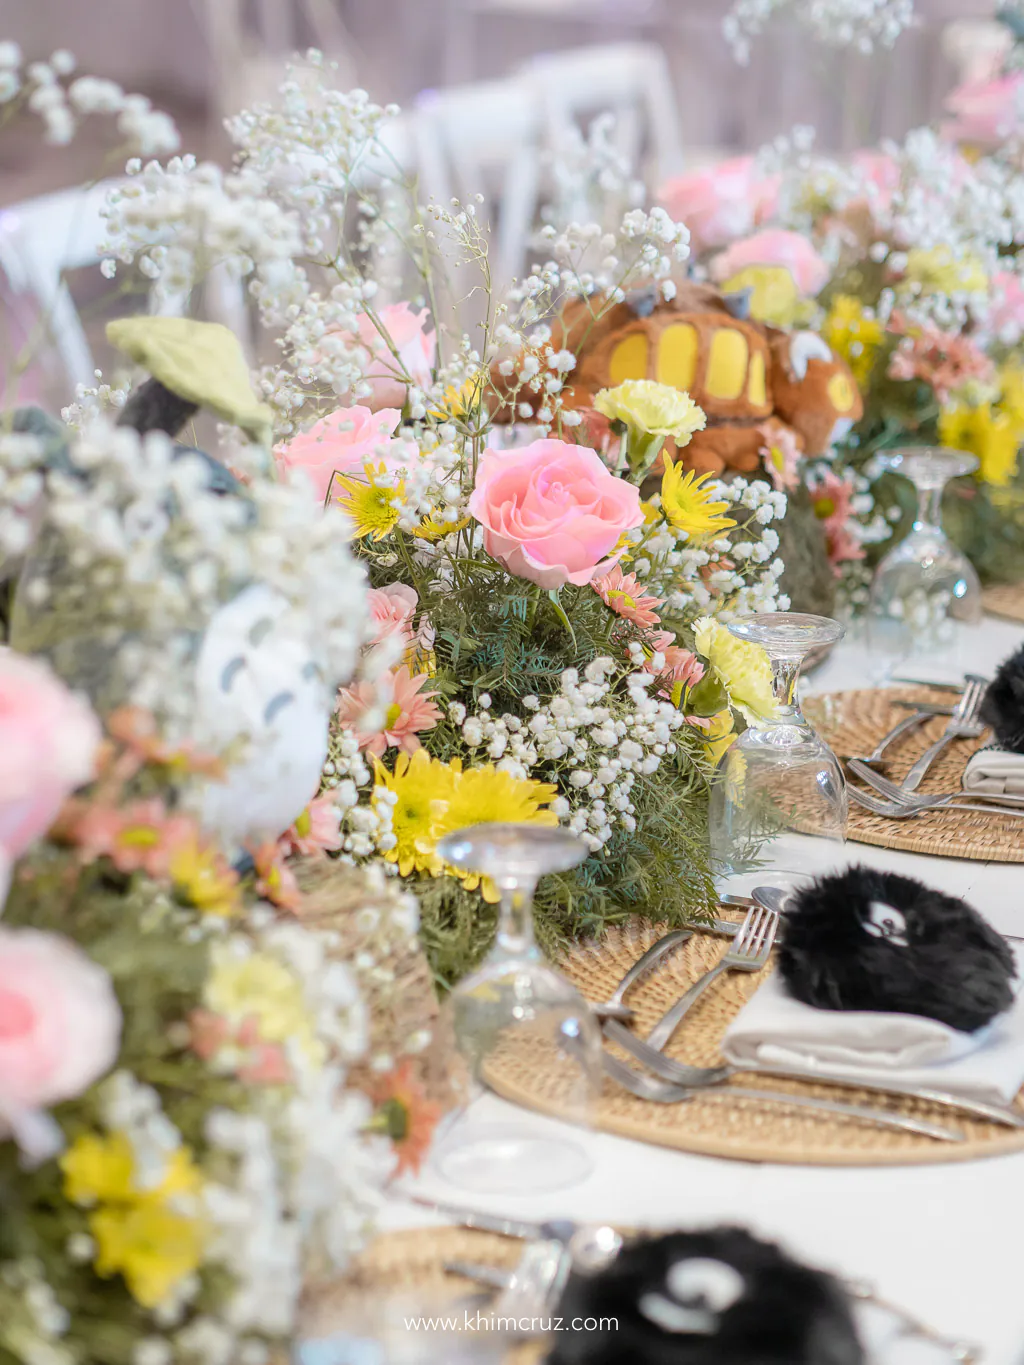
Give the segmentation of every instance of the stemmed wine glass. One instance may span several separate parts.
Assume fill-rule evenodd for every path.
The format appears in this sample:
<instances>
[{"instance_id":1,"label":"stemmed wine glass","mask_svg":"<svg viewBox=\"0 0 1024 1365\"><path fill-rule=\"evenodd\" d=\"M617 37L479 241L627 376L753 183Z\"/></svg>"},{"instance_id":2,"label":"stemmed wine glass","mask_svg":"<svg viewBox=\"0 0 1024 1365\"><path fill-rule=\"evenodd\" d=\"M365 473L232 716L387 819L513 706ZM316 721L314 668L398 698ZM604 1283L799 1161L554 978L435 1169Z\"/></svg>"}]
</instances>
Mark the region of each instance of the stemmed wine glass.
<instances>
[{"instance_id":1,"label":"stemmed wine glass","mask_svg":"<svg viewBox=\"0 0 1024 1365\"><path fill-rule=\"evenodd\" d=\"M841 623L822 616L796 613L760 613L728 624L736 638L762 646L771 662L777 707L774 717L756 720L724 753L712 785L709 820L713 871L720 876L751 871L765 840L783 833L797 833L841 842L846 838L847 794L841 767L834 754L803 716L795 693L801 664L808 651L837 642L846 633Z\"/></svg>"},{"instance_id":2,"label":"stemmed wine glass","mask_svg":"<svg viewBox=\"0 0 1024 1365\"><path fill-rule=\"evenodd\" d=\"M910 655L938 653L955 666L950 656L962 642L962 626L977 624L982 615L981 584L971 563L948 539L941 527L942 492L950 479L973 472L979 464L976 455L945 448L921 446L892 450L876 457L884 468L907 477L917 489L918 503L911 532L880 561L871 584L867 629L869 648L877 660L890 667Z\"/></svg>"},{"instance_id":3,"label":"stemmed wine glass","mask_svg":"<svg viewBox=\"0 0 1024 1365\"><path fill-rule=\"evenodd\" d=\"M534 939L532 913L534 890L541 875L573 868L588 856L587 845L564 829L522 824L485 823L454 832L440 841L437 850L446 862L494 881L500 896L497 937L481 967L457 986L448 999L456 1043L471 1075L471 1098L486 1086L489 1071L525 1046L524 1056L542 1057L544 1067L555 1070L560 1116L576 1124L589 1124L591 1104L600 1082L600 1032L587 1004L571 983L546 963ZM583 1147L569 1136L536 1127L483 1123L466 1107L434 1147L433 1164L450 1183L481 1192L538 1192L565 1188L586 1178L593 1166Z\"/></svg>"}]
</instances>

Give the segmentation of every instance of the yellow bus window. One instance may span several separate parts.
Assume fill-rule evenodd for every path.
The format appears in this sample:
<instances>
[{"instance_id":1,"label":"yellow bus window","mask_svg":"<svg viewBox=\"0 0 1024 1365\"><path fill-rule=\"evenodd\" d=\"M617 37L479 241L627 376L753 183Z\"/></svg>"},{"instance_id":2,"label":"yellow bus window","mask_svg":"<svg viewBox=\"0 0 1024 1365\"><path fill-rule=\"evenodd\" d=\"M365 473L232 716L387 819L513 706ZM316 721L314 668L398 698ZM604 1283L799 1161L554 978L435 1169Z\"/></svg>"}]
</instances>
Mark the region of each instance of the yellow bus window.
<instances>
[{"instance_id":1,"label":"yellow bus window","mask_svg":"<svg viewBox=\"0 0 1024 1365\"><path fill-rule=\"evenodd\" d=\"M767 400L765 360L762 352L754 352L751 357L748 384L748 399L751 404L759 407L765 405Z\"/></svg>"},{"instance_id":2,"label":"yellow bus window","mask_svg":"<svg viewBox=\"0 0 1024 1365\"><path fill-rule=\"evenodd\" d=\"M746 378L749 354L746 338L740 332L727 328L720 328L713 337L708 361L705 388L708 396L723 400L736 400L743 392Z\"/></svg>"},{"instance_id":3,"label":"yellow bus window","mask_svg":"<svg viewBox=\"0 0 1024 1365\"><path fill-rule=\"evenodd\" d=\"M643 333L636 333L621 341L613 350L609 364L609 385L613 387L627 380L647 378L648 346L647 336Z\"/></svg>"},{"instance_id":4,"label":"yellow bus window","mask_svg":"<svg viewBox=\"0 0 1024 1365\"><path fill-rule=\"evenodd\" d=\"M692 387L696 374L698 343L696 329L690 324L681 323L668 326L662 334L657 359L657 381L687 391Z\"/></svg>"}]
</instances>

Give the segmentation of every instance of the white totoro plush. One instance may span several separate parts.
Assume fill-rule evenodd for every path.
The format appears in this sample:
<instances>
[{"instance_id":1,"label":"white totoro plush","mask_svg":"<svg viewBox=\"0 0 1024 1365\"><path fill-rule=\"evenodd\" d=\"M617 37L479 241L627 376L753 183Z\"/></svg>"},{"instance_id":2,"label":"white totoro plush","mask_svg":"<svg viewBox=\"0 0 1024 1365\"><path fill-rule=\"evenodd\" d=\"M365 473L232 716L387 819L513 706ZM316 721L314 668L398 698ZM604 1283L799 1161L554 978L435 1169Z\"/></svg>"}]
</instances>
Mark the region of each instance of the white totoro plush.
<instances>
[{"instance_id":1,"label":"white totoro plush","mask_svg":"<svg viewBox=\"0 0 1024 1365\"><path fill-rule=\"evenodd\" d=\"M301 633L285 599L265 585L255 583L219 609L209 621L196 664L197 735L205 748L227 756L227 781L208 783L199 795L202 824L231 848L277 838L291 825L317 791L327 751L330 698L309 642Z\"/></svg>"}]
</instances>

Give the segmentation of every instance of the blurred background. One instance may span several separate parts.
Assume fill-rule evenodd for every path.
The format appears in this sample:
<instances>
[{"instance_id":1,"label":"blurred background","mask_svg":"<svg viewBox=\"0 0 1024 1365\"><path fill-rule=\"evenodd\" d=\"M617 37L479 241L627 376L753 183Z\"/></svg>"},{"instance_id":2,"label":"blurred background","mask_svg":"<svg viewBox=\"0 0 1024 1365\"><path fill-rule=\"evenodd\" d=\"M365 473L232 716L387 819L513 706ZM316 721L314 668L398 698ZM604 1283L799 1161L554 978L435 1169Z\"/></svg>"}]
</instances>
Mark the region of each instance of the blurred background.
<instances>
[{"instance_id":1,"label":"blurred background","mask_svg":"<svg viewBox=\"0 0 1024 1365\"><path fill-rule=\"evenodd\" d=\"M509 277L522 268L528 233L544 190L538 170L569 125L584 133L595 115L610 109L618 119L618 145L653 189L666 178L759 146L797 124L813 124L822 150L850 150L936 119L951 88L970 73L972 55L985 48L995 0L915 0L920 22L889 51L866 56L819 47L805 31L775 21L754 46L750 66L738 66L721 32L730 0L1 0L0 38L17 41L28 60L45 59L58 47L74 52L80 72L112 78L172 115L182 132L182 149L216 160L229 154L223 118L277 88L290 52L316 45L338 64L338 84L364 87L376 102L398 102L407 113L394 128L396 156L438 200L483 189L497 242L497 275ZM104 361L101 293L94 248L103 192L85 201L68 188L122 173L110 119L87 119L69 147L46 146L38 119L26 117L0 135L0 379L26 330L45 317L57 352L52 363L19 381L19 396L60 403Z\"/></svg>"}]
</instances>

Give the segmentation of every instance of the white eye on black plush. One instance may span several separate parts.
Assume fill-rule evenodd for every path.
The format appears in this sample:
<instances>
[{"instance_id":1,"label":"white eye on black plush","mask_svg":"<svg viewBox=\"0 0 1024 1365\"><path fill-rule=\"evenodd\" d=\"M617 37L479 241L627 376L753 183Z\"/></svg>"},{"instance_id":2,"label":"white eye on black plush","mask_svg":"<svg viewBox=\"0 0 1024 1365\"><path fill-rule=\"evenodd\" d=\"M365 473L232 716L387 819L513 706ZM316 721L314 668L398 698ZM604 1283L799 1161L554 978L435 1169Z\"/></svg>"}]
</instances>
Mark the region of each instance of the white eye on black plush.
<instances>
[{"instance_id":1,"label":"white eye on black plush","mask_svg":"<svg viewBox=\"0 0 1024 1365\"><path fill-rule=\"evenodd\" d=\"M641 1296L638 1305L640 1313L664 1331L676 1334L713 1335L717 1332L720 1316L744 1295L745 1279L732 1265L710 1258L691 1258L676 1263L669 1268L666 1277L667 1294L651 1291Z\"/></svg>"},{"instance_id":2,"label":"white eye on black plush","mask_svg":"<svg viewBox=\"0 0 1024 1365\"><path fill-rule=\"evenodd\" d=\"M909 945L906 920L902 913L894 907L884 902L872 901L869 907L869 917L862 922L865 932L874 937L884 939L897 946L905 947Z\"/></svg>"}]
</instances>

